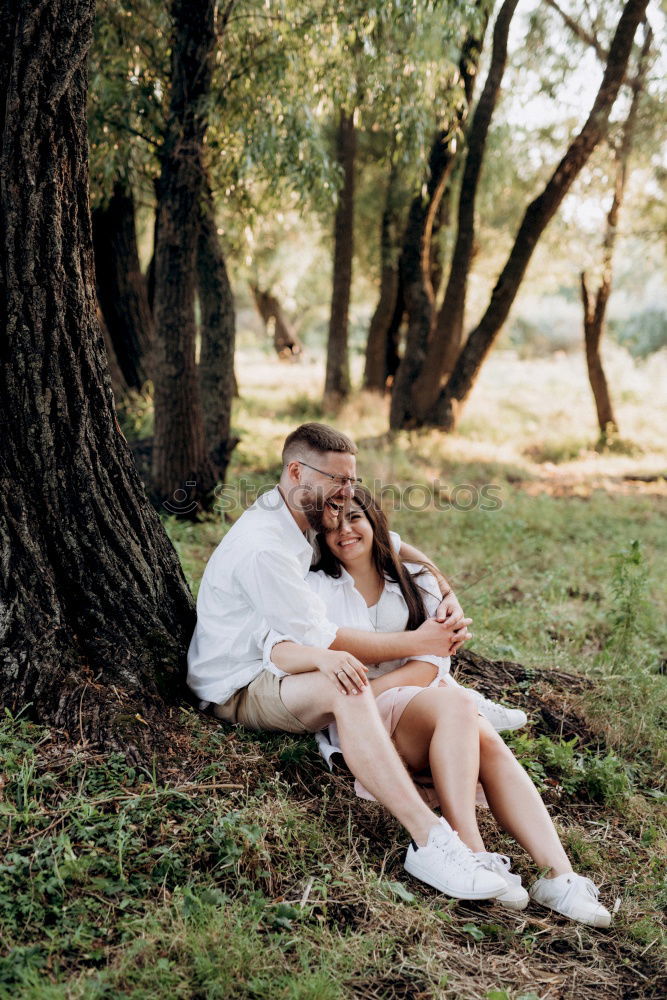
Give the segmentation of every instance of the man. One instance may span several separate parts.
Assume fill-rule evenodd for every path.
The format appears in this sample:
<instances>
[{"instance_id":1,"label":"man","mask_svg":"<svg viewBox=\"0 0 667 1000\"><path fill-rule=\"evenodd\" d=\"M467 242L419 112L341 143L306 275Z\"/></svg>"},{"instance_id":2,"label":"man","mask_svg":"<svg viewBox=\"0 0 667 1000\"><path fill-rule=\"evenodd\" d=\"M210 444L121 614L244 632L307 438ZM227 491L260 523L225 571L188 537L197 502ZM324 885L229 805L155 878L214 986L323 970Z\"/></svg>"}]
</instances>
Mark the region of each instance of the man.
<instances>
[{"instance_id":1,"label":"man","mask_svg":"<svg viewBox=\"0 0 667 1000\"><path fill-rule=\"evenodd\" d=\"M241 516L213 553L204 573L197 602L198 621L188 655L188 684L203 702L212 703L215 717L256 730L314 733L335 719L344 757L352 773L404 826L412 838L405 869L441 891L458 898L491 898L504 889L504 880L484 867L450 827L430 810L418 793L380 719L363 664L422 654L451 655L470 636L460 605L443 576L438 573L443 599L437 615L412 632L378 633L339 627L328 620L325 606L304 581L313 559L312 533L336 525L339 507L352 496L356 478L356 446L344 435L323 424L304 424L287 437L283 450L283 467L279 483ZM318 651L311 669L280 678L262 668L263 642L271 627ZM429 562L422 553L393 536L405 561ZM450 692L452 711L466 695L454 687Z\"/></svg>"}]
</instances>

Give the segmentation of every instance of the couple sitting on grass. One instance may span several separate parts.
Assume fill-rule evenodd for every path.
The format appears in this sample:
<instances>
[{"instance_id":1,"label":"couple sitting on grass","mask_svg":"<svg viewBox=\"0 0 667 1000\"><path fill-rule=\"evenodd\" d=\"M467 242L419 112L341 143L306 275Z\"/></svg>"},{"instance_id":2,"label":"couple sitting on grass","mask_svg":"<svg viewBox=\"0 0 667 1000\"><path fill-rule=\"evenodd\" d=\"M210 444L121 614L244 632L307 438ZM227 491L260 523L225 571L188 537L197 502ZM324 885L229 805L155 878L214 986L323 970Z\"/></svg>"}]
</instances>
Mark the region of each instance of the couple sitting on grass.
<instances>
[{"instance_id":1,"label":"couple sitting on grass","mask_svg":"<svg viewBox=\"0 0 667 1000\"><path fill-rule=\"evenodd\" d=\"M356 476L354 443L344 435L322 424L308 423L296 429L285 441L279 485L261 496L234 524L208 561L198 596L196 629L189 649L188 685L218 719L255 730L318 734L325 757L338 750L355 778L357 793L380 801L411 836L404 867L410 874L450 897L494 900L517 911L525 908L530 899L569 918L603 928L611 922L591 879L574 873L537 789L496 731L517 728L527 721L523 711L506 709L457 684L449 673L450 657L470 636L467 619L446 580L424 555L389 531L384 515ZM478 783L497 822L527 850L542 873L527 893L505 856L486 850L475 818Z\"/></svg>"}]
</instances>

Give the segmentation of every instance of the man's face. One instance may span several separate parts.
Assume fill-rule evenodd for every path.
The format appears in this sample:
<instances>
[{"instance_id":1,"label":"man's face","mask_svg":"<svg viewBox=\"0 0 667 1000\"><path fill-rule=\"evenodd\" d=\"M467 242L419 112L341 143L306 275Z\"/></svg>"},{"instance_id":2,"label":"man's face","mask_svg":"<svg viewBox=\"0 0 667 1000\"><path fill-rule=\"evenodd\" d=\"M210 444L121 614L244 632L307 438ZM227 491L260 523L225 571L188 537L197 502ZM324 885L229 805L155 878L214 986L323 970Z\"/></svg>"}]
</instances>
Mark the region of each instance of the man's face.
<instances>
[{"instance_id":1,"label":"man's face","mask_svg":"<svg viewBox=\"0 0 667 1000\"><path fill-rule=\"evenodd\" d=\"M350 481L356 479L356 456L345 453L328 452L326 453L308 453L299 464L299 491L294 503L304 514L311 528L318 532L330 530L338 526L339 514L345 502L352 497L354 486Z\"/></svg>"}]
</instances>

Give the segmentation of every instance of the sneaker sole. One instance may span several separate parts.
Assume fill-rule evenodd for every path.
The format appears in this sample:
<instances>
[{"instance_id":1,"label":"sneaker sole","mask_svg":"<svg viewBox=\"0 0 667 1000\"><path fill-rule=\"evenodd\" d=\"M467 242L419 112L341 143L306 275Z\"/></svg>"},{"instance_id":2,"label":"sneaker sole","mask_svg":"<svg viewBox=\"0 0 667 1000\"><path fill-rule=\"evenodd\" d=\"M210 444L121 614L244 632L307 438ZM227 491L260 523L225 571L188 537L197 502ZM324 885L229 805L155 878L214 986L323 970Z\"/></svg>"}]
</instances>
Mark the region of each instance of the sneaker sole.
<instances>
[{"instance_id":1,"label":"sneaker sole","mask_svg":"<svg viewBox=\"0 0 667 1000\"><path fill-rule=\"evenodd\" d=\"M426 870L422 870L418 865L410 864L406 861L403 866L409 874L439 891L453 898L460 899L475 900L482 899L494 899L500 890L496 889L490 891L464 892L452 888L448 886L443 882L439 882L435 880L430 872Z\"/></svg>"},{"instance_id":2,"label":"sneaker sole","mask_svg":"<svg viewBox=\"0 0 667 1000\"><path fill-rule=\"evenodd\" d=\"M505 732L514 731L524 727L528 723L528 719L525 720L512 725L507 725L503 726L499 729L496 729L497 732Z\"/></svg>"},{"instance_id":3,"label":"sneaker sole","mask_svg":"<svg viewBox=\"0 0 667 1000\"><path fill-rule=\"evenodd\" d=\"M543 903L538 899L531 897L532 901L543 907L568 919L590 926L601 928L608 928L611 924L611 914L603 915L601 914L597 917L587 918L579 916L574 916L570 913L565 912L549 904Z\"/></svg>"},{"instance_id":4,"label":"sneaker sole","mask_svg":"<svg viewBox=\"0 0 667 1000\"><path fill-rule=\"evenodd\" d=\"M496 896L494 901L506 908L518 911L525 910L529 902L529 897L519 900L506 900Z\"/></svg>"}]
</instances>

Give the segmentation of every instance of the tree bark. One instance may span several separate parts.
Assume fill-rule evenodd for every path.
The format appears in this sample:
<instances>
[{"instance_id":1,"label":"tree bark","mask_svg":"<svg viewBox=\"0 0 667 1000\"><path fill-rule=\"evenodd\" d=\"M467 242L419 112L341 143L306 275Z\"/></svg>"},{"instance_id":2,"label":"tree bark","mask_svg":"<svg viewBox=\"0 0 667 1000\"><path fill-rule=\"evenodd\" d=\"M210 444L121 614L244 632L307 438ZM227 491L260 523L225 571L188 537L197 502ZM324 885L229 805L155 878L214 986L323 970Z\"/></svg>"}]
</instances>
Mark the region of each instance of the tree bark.
<instances>
[{"instance_id":1,"label":"tree bark","mask_svg":"<svg viewBox=\"0 0 667 1000\"><path fill-rule=\"evenodd\" d=\"M153 318L148 299L146 283L140 267L136 233L134 200L129 185L118 181L108 202L95 208L92 214L93 238L97 292L100 306L118 363L128 387L140 391L152 374L155 337Z\"/></svg>"},{"instance_id":2,"label":"tree bark","mask_svg":"<svg viewBox=\"0 0 667 1000\"><path fill-rule=\"evenodd\" d=\"M212 491L218 476L208 451L195 353L196 324L195 319L196 251L200 204L204 196L205 169L202 158L207 123L206 100L210 92L215 42L214 20L215 0L172 0L171 92L158 191L157 245L155 252L155 319L158 342L158 360L155 383L155 424L151 485L154 502L174 504L171 498L189 497L182 514L192 516L198 505L207 509L212 503Z\"/></svg>"},{"instance_id":3,"label":"tree bark","mask_svg":"<svg viewBox=\"0 0 667 1000\"><path fill-rule=\"evenodd\" d=\"M0 222L4 236L0 250L0 424L0 685L1 701L13 712L25 709L30 717L132 755L136 746L146 750L165 714L165 698L173 703L182 695L185 652L194 622L194 607L177 558L145 494L115 416L108 364L97 314L88 185L86 110L86 59L92 36L93 0L28 0L21 4L0 3L0 88L7 98L0 104Z\"/></svg>"},{"instance_id":4,"label":"tree bark","mask_svg":"<svg viewBox=\"0 0 667 1000\"><path fill-rule=\"evenodd\" d=\"M610 113L625 74L636 30L645 13L648 0L627 0L612 42L602 82L587 121L568 149L542 193L528 206L507 262L492 293L490 302L480 322L470 335L459 357L447 385L441 390L435 403L423 422L449 431L454 429L464 403L471 391L484 360L507 318L536 245L569 189L606 131Z\"/></svg>"},{"instance_id":5,"label":"tree bark","mask_svg":"<svg viewBox=\"0 0 667 1000\"><path fill-rule=\"evenodd\" d=\"M415 403L419 400L419 407L424 413L434 403L444 376L452 370L461 348L468 278L473 257L475 238L475 202L490 123L497 101L506 64L508 33L519 0L505 0L494 25L491 62L486 81L468 131L466 157L459 197L457 233L444 299L436 320L434 334L422 373L414 388Z\"/></svg>"},{"instance_id":6,"label":"tree bark","mask_svg":"<svg viewBox=\"0 0 667 1000\"><path fill-rule=\"evenodd\" d=\"M633 146L639 104L643 90L652 38L651 29L647 25L637 72L633 85L633 94L629 111L621 133L620 142L614 152L615 166L614 190L611 204L607 217L602 249L602 271L600 283L593 299L589 292L585 272L580 275L583 310L584 338L588 375L595 403L600 434L603 440L618 432L618 426L614 413L600 352L600 345L604 332L607 307L612 288L614 251L617 239L619 214L623 203L631 154Z\"/></svg>"},{"instance_id":7,"label":"tree bark","mask_svg":"<svg viewBox=\"0 0 667 1000\"><path fill-rule=\"evenodd\" d=\"M381 224L380 244L381 250L381 274L379 299L370 324L366 349L365 366L363 384L365 389L382 393L386 391L388 378L395 373L388 370L390 363L389 350L389 334L396 309L399 287L399 249L397 235L399 220L398 194L397 190L398 174L395 162L392 160Z\"/></svg>"},{"instance_id":8,"label":"tree bark","mask_svg":"<svg viewBox=\"0 0 667 1000\"><path fill-rule=\"evenodd\" d=\"M299 359L303 351L303 347L290 320L286 315L278 298L269 291L260 289L257 285L251 284L251 289L257 309L267 331L273 328L273 345L280 360L294 360Z\"/></svg>"},{"instance_id":9,"label":"tree bark","mask_svg":"<svg viewBox=\"0 0 667 1000\"><path fill-rule=\"evenodd\" d=\"M351 291L354 233L354 175L356 151L356 132L353 113L341 108L339 115L337 138L337 160L343 172L343 184L339 193L335 215L332 293L324 393L324 404L326 408L337 408L350 392L348 345L349 309Z\"/></svg>"},{"instance_id":10,"label":"tree bark","mask_svg":"<svg viewBox=\"0 0 667 1000\"><path fill-rule=\"evenodd\" d=\"M196 256L198 291L201 321L201 346L199 366L200 385L205 427L205 434L208 451L221 479L224 479L231 454L239 438L231 437L231 417L235 386L234 372L235 320L234 298L217 229L212 193L207 179L199 206L199 223Z\"/></svg>"}]
</instances>

